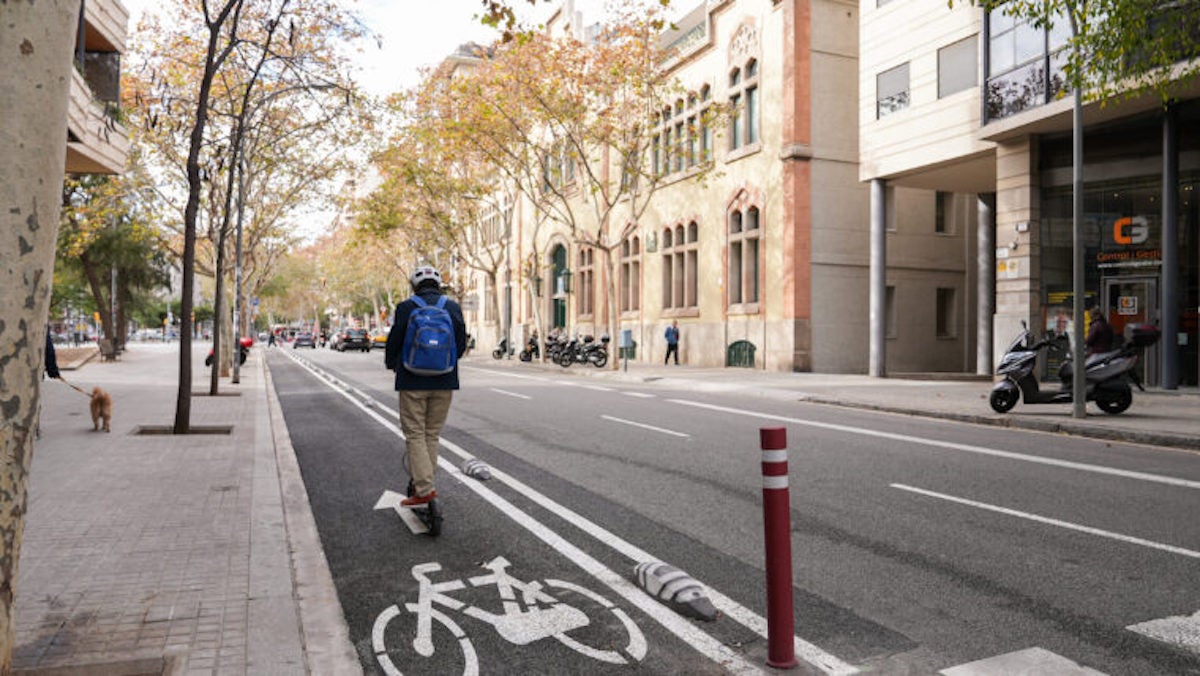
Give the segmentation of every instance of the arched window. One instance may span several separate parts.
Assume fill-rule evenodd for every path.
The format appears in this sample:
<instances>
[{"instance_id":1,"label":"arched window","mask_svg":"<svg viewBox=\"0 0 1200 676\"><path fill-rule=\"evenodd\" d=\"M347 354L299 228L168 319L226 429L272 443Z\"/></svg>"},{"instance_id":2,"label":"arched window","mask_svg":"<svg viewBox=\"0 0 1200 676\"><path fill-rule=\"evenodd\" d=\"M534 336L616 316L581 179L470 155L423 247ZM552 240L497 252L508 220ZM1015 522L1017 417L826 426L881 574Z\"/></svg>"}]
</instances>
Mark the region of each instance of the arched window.
<instances>
[{"instance_id":1,"label":"arched window","mask_svg":"<svg viewBox=\"0 0 1200 676\"><path fill-rule=\"evenodd\" d=\"M640 239L636 235L622 242L620 261L621 267L620 311L625 312L634 312L640 310Z\"/></svg>"},{"instance_id":2,"label":"arched window","mask_svg":"<svg viewBox=\"0 0 1200 676\"><path fill-rule=\"evenodd\" d=\"M662 109L652 118L655 131L650 140L652 169L659 176L688 170L710 159L711 154L712 138L707 119L711 102L711 87L705 83L698 92L691 92Z\"/></svg>"},{"instance_id":3,"label":"arched window","mask_svg":"<svg viewBox=\"0 0 1200 676\"><path fill-rule=\"evenodd\" d=\"M730 149L735 150L742 147L759 143L760 137L759 65L756 59L750 59L743 68L736 68L731 72L729 81L731 114L730 121Z\"/></svg>"},{"instance_id":4,"label":"arched window","mask_svg":"<svg viewBox=\"0 0 1200 676\"><path fill-rule=\"evenodd\" d=\"M728 302L730 306L742 306L740 310L753 310L745 305L759 303L759 273L761 260L759 208L752 206L742 211L734 210L729 213L728 260Z\"/></svg>"},{"instance_id":5,"label":"arched window","mask_svg":"<svg viewBox=\"0 0 1200 676\"><path fill-rule=\"evenodd\" d=\"M692 220L685 228L682 224L675 226L673 237L669 228L664 230L663 245L663 309L690 309L698 307L698 224Z\"/></svg>"}]
</instances>

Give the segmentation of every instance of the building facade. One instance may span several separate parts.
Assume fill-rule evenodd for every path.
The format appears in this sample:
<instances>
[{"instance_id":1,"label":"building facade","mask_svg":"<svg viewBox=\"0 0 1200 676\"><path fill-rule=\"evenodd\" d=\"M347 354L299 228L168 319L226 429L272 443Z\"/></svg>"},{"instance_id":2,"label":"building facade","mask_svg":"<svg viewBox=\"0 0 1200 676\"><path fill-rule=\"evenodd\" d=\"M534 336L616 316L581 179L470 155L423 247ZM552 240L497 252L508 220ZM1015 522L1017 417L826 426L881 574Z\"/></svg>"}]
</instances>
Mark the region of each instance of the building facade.
<instances>
[{"instance_id":1,"label":"building facade","mask_svg":"<svg viewBox=\"0 0 1200 676\"><path fill-rule=\"evenodd\" d=\"M120 89L121 57L125 50L129 13L119 0L80 0L75 55L69 94L66 172L70 174L118 174L124 171L129 148L128 133L120 123Z\"/></svg>"},{"instance_id":2,"label":"building facade","mask_svg":"<svg viewBox=\"0 0 1200 676\"><path fill-rule=\"evenodd\" d=\"M953 290L960 310L973 319L974 369L985 374L1025 322L1036 331L1069 329L1073 306L1072 98L1065 90L1060 53L1070 33L1062 22L1049 31L964 3L950 7L936 0L868 1L861 3L860 107L860 178L873 186L871 222L873 290L882 314L903 313L933 297L907 280L904 271L914 253L899 243L890 224L904 213L902 194L927 202L931 193L938 215L950 204L970 232L961 256L962 287ZM1194 82L1180 89L1179 98L1166 108L1157 96L1087 104L1084 111L1084 203L1081 238L1085 263L1085 308L1103 311L1118 333L1128 324L1150 322L1163 328L1163 341L1146 353L1146 381L1168 387L1197 384L1197 308L1200 304L1200 196L1200 85ZM872 323L871 372L881 375L894 368L902 350L880 321ZM896 330L923 330L920 323Z\"/></svg>"},{"instance_id":3,"label":"building facade","mask_svg":"<svg viewBox=\"0 0 1200 676\"><path fill-rule=\"evenodd\" d=\"M685 91L653 120L652 162L662 177L651 204L615 252L616 297L609 299L601 251L578 246L566 232L534 227L536 216L528 203L514 204L508 259L521 262L533 250L542 254L532 270L508 264L494 284L476 272L464 284L472 333L490 349L507 330L518 345L535 329L633 337L633 359L655 362L665 355L665 327L679 322L681 360L696 366L737 366L786 371L865 372L868 365L869 186L860 181L858 165L858 5L840 0L707 0L685 15L665 38L673 53L668 69ZM906 227L895 232L898 249L914 252L903 274L915 284L935 290L965 284L962 254L974 237L974 210L966 197L953 196L933 205L934 192L899 189L896 196L904 217L929 220L929 233ZM908 371L968 369L973 332L966 331L967 309L961 290L940 323L924 305L892 316L900 364ZM728 104L731 114L716 130L704 127L702 110L713 102ZM922 322L940 326L939 350L906 326ZM554 19L560 23L581 22L569 4ZM619 326L607 326L608 302L617 303ZM491 294L499 297L498 311L489 310ZM708 159L714 164L707 174L697 167ZM934 237L935 218L947 229Z\"/></svg>"}]
</instances>

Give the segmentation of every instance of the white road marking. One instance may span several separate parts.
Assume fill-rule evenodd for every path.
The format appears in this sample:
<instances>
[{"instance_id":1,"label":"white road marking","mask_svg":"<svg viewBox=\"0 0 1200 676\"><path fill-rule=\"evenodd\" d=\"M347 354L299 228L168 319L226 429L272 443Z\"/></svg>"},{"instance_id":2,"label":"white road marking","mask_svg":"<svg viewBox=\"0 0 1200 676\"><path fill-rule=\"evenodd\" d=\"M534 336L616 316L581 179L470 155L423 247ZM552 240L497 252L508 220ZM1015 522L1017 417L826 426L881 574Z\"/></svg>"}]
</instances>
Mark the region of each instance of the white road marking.
<instances>
[{"instance_id":1,"label":"white road marking","mask_svg":"<svg viewBox=\"0 0 1200 676\"><path fill-rule=\"evenodd\" d=\"M579 385L584 388L597 391L610 392L614 391L613 388L603 386L593 385Z\"/></svg>"},{"instance_id":2,"label":"white road marking","mask_svg":"<svg viewBox=\"0 0 1200 676\"><path fill-rule=\"evenodd\" d=\"M699 408L764 419L904 442L937 447L1003 458L1133 479L1192 489L1200 489L1200 481L1196 481L1166 476L1030 455L971 445L829 423L825 423L791 417L745 410L679 399L669 399L670 402Z\"/></svg>"},{"instance_id":3,"label":"white road marking","mask_svg":"<svg viewBox=\"0 0 1200 676\"><path fill-rule=\"evenodd\" d=\"M939 673L945 676L994 676L1004 674L1021 674L1027 676L1105 676L1104 673L1081 665L1067 658L1040 647L1035 647L988 658L942 670Z\"/></svg>"},{"instance_id":4,"label":"white road marking","mask_svg":"<svg viewBox=\"0 0 1200 676\"><path fill-rule=\"evenodd\" d=\"M530 500L554 513L559 517L635 562L656 561L660 559L544 495L503 471L493 468L493 477L511 487ZM768 638L768 625L764 618L708 585L704 585L713 604L724 614L764 638ZM794 636L794 650L797 657L817 667L825 673L833 675L845 675L858 673L858 669L798 636ZM449 450L460 455L464 459L473 458L469 452L444 439L440 442ZM533 376L510 374L514 377L536 380L546 380ZM398 412L389 408L383 408L394 417L398 417ZM560 381L546 381L556 384Z\"/></svg>"},{"instance_id":5,"label":"white road marking","mask_svg":"<svg viewBox=\"0 0 1200 676\"><path fill-rule=\"evenodd\" d=\"M733 673L762 674L762 670L722 643L663 605L626 579L583 551L488 488L475 481L466 481L465 476L444 456L438 459L439 467L531 533L557 550L565 557L631 603L702 654ZM330 387L397 436L405 438L398 427L342 390ZM296 363L322 381L329 383L326 376L299 359L293 358ZM464 449L443 439L441 445L465 458L473 457ZM492 475L516 487L517 482L495 469ZM855 673L853 666L845 665L847 669L836 673ZM396 412L384 409L397 416Z\"/></svg>"},{"instance_id":6,"label":"white road marking","mask_svg":"<svg viewBox=\"0 0 1200 676\"><path fill-rule=\"evenodd\" d=\"M633 426L674 436L688 438L690 435L683 433L642 423L632 421L607 415L600 415L601 418L607 420Z\"/></svg>"},{"instance_id":7,"label":"white road marking","mask_svg":"<svg viewBox=\"0 0 1200 676\"><path fill-rule=\"evenodd\" d=\"M655 398L656 395L648 393L640 392L626 391L620 392L627 396L635 397L640 398Z\"/></svg>"},{"instance_id":8,"label":"white road marking","mask_svg":"<svg viewBox=\"0 0 1200 676\"><path fill-rule=\"evenodd\" d=\"M528 400L533 397L509 391L496 388L489 388L494 392L505 395L517 398Z\"/></svg>"},{"instance_id":9,"label":"white road marking","mask_svg":"<svg viewBox=\"0 0 1200 676\"><path fill-rule=\"evenodd\" d=\"M390 490L385 490L377 502L373 509L377 510L384 509L392 509L397 513L408 528L415 534L423 534L428 532L428 528L410 508L400 505L405 496Z\"/></svg>"},{"instance_id":10,"label":"white road marking","mask_svg":"<svg viewBox=\"0 0 1200 676\"><path fill-rule=\"evenodd\" d=\"M1155 542L1135 537L1029 513L918 488L901 484L892 483L891 487L923 495L995 512L1116 540L1194 558L1200 558L1200 552L1179 547Z\"/></svg>"},{"instance_id":11,"label":"white road marking","mask_svg":"<svg viewBox=\"0 0 1200 676\"><path fill-rule=\"evenodd\" d=\"M1128 626L1127 629L1144 635L1159 641L1171 644L1194 653L1200 654L1200 610L1190 616L1174 616L1149 621Z\"/></svg>"}]
</instances>

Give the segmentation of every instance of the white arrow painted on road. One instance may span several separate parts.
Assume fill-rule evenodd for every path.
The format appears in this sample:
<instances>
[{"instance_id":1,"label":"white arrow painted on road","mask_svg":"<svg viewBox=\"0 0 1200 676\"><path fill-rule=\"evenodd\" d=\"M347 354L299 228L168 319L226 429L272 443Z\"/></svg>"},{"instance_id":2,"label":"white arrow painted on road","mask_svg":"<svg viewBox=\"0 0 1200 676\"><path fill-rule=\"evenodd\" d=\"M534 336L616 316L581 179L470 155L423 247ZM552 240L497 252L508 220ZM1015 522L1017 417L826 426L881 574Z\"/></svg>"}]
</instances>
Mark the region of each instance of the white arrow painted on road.
<instances>
[{"instance_id":1,"label":"white arrow painted on road","mask_svg":"<svg viewBox=\"0 0 1200 676\"><path fill-rule=\"evenodd\" d=\"M405 496L390 490L385 490L375 505L373 510L388 509L393 509L407 526L414 534L423 534L428 532L428 529L422 521L413 513L411 509L400 505Z\"/></svg>"}]
</instances>

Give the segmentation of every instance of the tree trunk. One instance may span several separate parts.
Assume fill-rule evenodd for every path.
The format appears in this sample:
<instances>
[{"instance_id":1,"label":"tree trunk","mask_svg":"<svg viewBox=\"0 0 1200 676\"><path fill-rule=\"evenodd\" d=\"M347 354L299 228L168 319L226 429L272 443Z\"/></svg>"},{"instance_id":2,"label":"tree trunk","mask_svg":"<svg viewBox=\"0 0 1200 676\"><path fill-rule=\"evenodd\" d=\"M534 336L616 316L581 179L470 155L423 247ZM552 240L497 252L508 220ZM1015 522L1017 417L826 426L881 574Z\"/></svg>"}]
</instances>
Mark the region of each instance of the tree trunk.
<instances>
[{"instance_id":1,"label":"tree trunk","mask_svg":"<svg viewBox=\"0 0 1200 676\"><path fill-rule=\"evenodd\" d=\"M78 0L54 0L36 3L3 3L3 19L0 23L0 51L4 64L0 71L0 171L0 278L5 280L0 299L0 398L0 511L0 675L11 671L15 624L12 614L27 501L28 476L38 415L46 329L66 158L67 118L72 49L79 6Z\"/></svg>"},{"instance_id":2,"label":"tree trunk","mask_svg":"<svg viewBox=\"0 0 1200 676\"><path fill-rule=\"evenodd\" d=\"M102 329L104 336L110 340L115 348L116 342L112 320L110 299L105 298L105 284L101 282L96 262L94 262L85 250L80 256L82 267L99 314L101 318Z\"/></svg>"},{"instance_id":3,"label":"tree trunk","mask_svg":"<svg viewBox=\"0 0 1200 676\"><path fill-rule=\"evenodd\" d=\"M619 337L617 333L619 329L618 319L619 307L619 298L617 288L617 281L613 273L614 263L614 254L617 249L603 248L604 269L606 276L605 282L608 326L606 331L612 340L609 348L610 352L609 369L615 371L620 369L620 360L615 358L611 351L615 345L619 345Z\"/></svg>"},{"instance_id":4,"label":"tree trunk","mask_svg":"<svg viewBox=\"0 0 1200 676\"><path fill-rule=\"evenodd\" d=\"M127 326L126 311L129 301L129 297L128 282L125 275L119 267L117 273L117 279L116 324L120 329L117 333L116 337L122 350L126 343L126 332L125 327Z\"/></svg>"},{"instance_id":5,"label":"tree trunk","mask_svg":"<svg viewBox=\"0 0 1200 676\"><path fill-rule=\"evenodd\" d=\"M224 295L224 231L218 235L217 252L213 316L213 327L212 336L214 356L210 371L210 396L216 396L219 392L219 377L223 371L222 365L225 361L223 353L222 345L226 344L222 335L222 328L227 323L224 319L225 306Z\"/></svg>"}]
</instances>

